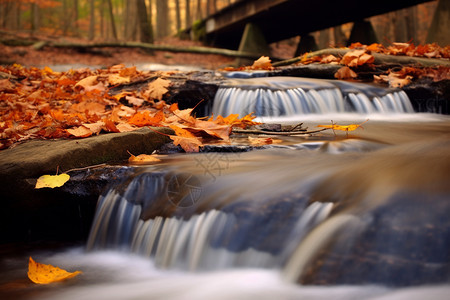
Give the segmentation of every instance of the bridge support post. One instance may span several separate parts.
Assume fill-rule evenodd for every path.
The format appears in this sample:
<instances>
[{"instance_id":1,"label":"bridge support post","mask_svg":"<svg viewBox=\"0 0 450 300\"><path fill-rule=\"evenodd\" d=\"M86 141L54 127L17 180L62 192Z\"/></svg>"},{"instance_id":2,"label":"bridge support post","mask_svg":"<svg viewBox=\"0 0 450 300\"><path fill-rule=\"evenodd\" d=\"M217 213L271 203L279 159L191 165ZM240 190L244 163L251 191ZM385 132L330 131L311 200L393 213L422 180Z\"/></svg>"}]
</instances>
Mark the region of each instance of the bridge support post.
<instances>
[{"instance_id":1,"label":"bridge support post","mask_svg":"<svg viewBox=\"0 0 450 300\"><path fill-rule=\"evenodd\" d=\"M239 51L254 53L267 56L271 55L270 54L270 49L262 32L256 24L252 23L247 23L245 27L243 35L241 39L239 47ZM246 59L239 58L235 61L237 65L247 65L252 63L254 61Z\"/></svg>"},{"instance_id":2,"label":"bridge support post","mask_svg":"<svg viewBox=\"0 0 450 300\"><path fill-rule=\"evenodd\" d=\"M435 11L431 25L429 29L426 41L428 43L436 43L443 47L450 44L450 0L439 0L438 4Z\"/></svg>"},{"instance_id":3,"label":"bridge support post","mask_svg":"<svg viewBox=\"0 0 450 300\"><path fill-rule=\"evenodd\" d=\"M366 20L362 20L354 22L351 33L349 39L347 43L349 45L352 43L361 42L359 43L369 45L373 43L378 43L378 39L376 35L375 31L370 21Z\"/></svg>"},{"instance_id":4,"label":"bridge support post","mask_svg":"<svg viewBox=\"0 0 450 300\"><path fill-rule=\"evenodd\" d=\"M300 41L298 45L295 53L295 57L302 55L307 52L310 52L318 50L318 46L315 39L311 34L306 34L308 35L303 35L300 37Z\"/></svg>"}]
</instances>

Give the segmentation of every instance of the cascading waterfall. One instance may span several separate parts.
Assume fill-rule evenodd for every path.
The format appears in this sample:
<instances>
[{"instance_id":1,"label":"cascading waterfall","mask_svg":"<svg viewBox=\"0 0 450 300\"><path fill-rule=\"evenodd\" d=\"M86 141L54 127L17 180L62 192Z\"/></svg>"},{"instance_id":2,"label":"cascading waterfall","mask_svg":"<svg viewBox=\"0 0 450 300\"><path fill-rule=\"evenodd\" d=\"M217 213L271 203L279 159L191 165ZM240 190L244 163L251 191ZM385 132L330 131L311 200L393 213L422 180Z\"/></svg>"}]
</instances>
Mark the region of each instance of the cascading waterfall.
<instances>
[{"instance_id":1,"label":"cascading waterfall","mask_svg":"<svg viewBox=\"0 0 450 300\"><path fill-rule=\"evenodd\" d=\"M212 113L216 115L223 115L236 114L245 115L253 112L257 116L283 116L313 114L319 114L351 112L368 114L373 113L412 113L414 110L406 93L400 90L388 90L371 85L334 80L326 80L292 77L264 77L260 78L238 79L230 79L224 82L217 91L213 104Z\"/></svg>"},{"instance_id":2,"label":"cascading waterfall","mask_svg":"<svg viewBox=\"0 0 450 300\"><path fill-rule=\"evenodd\" d=\"M121 249L149 257L158 268L197 271L205 271L235 268L281 269L287 281L309 283L380 283L396 285L445 281L448 277L450 226L446 213L450 207L444 199L450 192L444 179L450 167L450 156L442 157L442 153L448 153L450 144L439 141L392 147L370 141L346 140L341 142L328 142L321 146L287 149L265 150L256 155L252 153L241 153L235 160L235 166L214 179L208 178L196 162L207 154L184 157L170 170L154 167L143 169L130 181L115 187L101 197L88 243L88 249ZM192 178L190 188L179 186L178 201L174 201L171 182L175 178ZM334 151L342 147L329 144L345 144L346 153ZM186 197L192 200L190 206L180 205ZM361 148L374 153L361 153ZM369 172L377 168L379 172Z\"/></svg>"},{"instance_id":3,"label":"cascading waterfall","mask_svg":"<svg viewBox=\"0 0 450 300\"><path fill-rule=\"evenodd\" d=\"M249 209L244 205L232 203L220 210L210 209L200 212L190 212L186 215L170 216L157 216L144 220L145 210L152 210L157 199L165 199L166 205L171 206L168 210L175 209L176 204L170 201L169 185L166 176L159 172L150 171L139 175L123 187L112 189L99 200L96 216L87 245L88 250L107 248L124 249L152 258L157 266L164 268L177 268L189 270L214 270L235 267L245 267L280 268L295 248L293 241L299 242L311 229L327 218L333 207L332 203L315 202L307 205L304 198L293 199L289 206L295 204L299 207L289 216L290 221L280 228L280 223L270 224L270 220L285 216L275 216L278 203L274 203L265 216L254 216L248 212L244 215L240 215L242 209ZM264 234L269 234L287 241L278 245L266 245ZM249 235L261 235L261 241L246 241ZM207 195L203 195L206 202L213 201ZM189 192L184 197L190 197Z\"/></svg>"}]
</instances>

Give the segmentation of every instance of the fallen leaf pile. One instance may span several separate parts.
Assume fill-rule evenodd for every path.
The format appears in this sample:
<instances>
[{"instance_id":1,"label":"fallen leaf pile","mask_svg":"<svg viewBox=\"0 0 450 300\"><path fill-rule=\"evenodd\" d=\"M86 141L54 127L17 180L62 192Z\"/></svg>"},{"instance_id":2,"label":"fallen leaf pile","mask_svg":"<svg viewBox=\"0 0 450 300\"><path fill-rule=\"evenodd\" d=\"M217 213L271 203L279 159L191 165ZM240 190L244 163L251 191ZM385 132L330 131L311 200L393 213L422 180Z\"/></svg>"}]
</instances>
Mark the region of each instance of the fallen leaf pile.
<instances>
[{"instance_id":1,"label":"fallen leaf pile","mask_svg":"<svg viewBox=\"0 0 450 300\"><path fill-rule=\"evenodd\" d=\"M179 110L177 104L168 105L162 100L172 82L167 77L172 73L162 72L142 72L133 67L118 65L102 70L81 69L64 72L55 72L47 67L43 69L33 68L25 68L19 65L0 67L0 93L0 149L6 148L17 142L36 138L47 139L76 137L81 138L97 135L102 132L123 132L135 130L145 126L169 127L175 130L177 136L171 138L187 151L198 151L204 137L209 137L228 140L232 126L245 126L254 124L251 115L239 119L232 116L233 120L219 116L215 119L201 120L191 116L192 109ZM114 87L133 84L142 81L145 86L139 90L125 91L114 95L109 91Z\"/></svg>"},{"instance_id":2,"label":"fallen leaf pile","mask_svg":"<svg viewBox=\"0 0 450 300\"><path fill-rule=\"evenodd\" d=\"M69 272L60 268L51 265L43 264L36 262L30 257L29 259L28 276L31 281L37 284L48 284L61 281L72 278L80 274L82 271Z\"/></svg>"},{"instance_id":3,"label":"fallen leaf pile","mask_svg":"<svg viewBox=\"0 0 450 300\"><path fill-rule=\"evenodd\" d=\"M331 54L315 55L311 55L311 53L304 53L297 64L306 65L313 63L326 64L342 65L334 75L335 79L356 79L358 76L356 69L363 66L373 68L375 60L373 53L379 53L387 55L419 57L450 60L450 46L442 47L436 44L429 44L416 46L411 43L395 43L386 47L381 44L364 45L360 43L354 43L347 48L348 52L340 56L336 56ZM424 78L429 78L435 81L439 81L445 79L450 79L450 68L441 66L434 68L421 68L405 67L400 71L389 70L382 74L373 76L375 81L387 83L392 87L402 87L412 82L413 79ZM250 66L244 66L237 68L230 67L222 69L224 71L243 71L266 70L274 70L275 68L271 63L270 57L262 56Z\"/></svg>"},{"instance_id":4,"label":"fallen leaf pile","mask_svg":"<svg viewBox=\"0 0 450 300\"><path fill-rule=\"evenodd\" d=\"M414 46L412 43L394 43L387 47L380 44L363 45L359 43L355 43L349 46L350 51L341 57L331 55L309 56L307 52L298 63L304 65L312 63L344 65L333 75L338 79L353 79L359 77L353 68L364 66L373 66L375 58L371 53L379 53L389 55L400 55L416 57L450 59L450 46L441 47L436 44L430 44ZM405 67L400 71L389 70L384 74L374 76L374 81L388 83L390 87L402 87L410 83L414 79L427 77L435 81L446 79L450 79L450 68L441 66L434 68L421 68Z\"/></svg>"},{"instance_id":5,"label":"fallen leaf pile","mask_svg":"<svg viewBox=\"0 0 450 300\"><path fill-rule=\"evenodd\" d=\"M435 43L415 46L413 43L393 43L386 47L381 44L376 43L369 45L364 45L360 43L354 43L349 46L350 49L363 49L374 52L391 55L403 55L416 57L439 58L450 58L450 46L441 47Z\"/></svg>"},{"instance_id":6,"label":"fallen leaf pile","mask_svg":"<svg viewBox=\"0 0 450 300\"><path fill-rule=\"evenodd\" d=\"M387 74L374 75L374 80L377 82L381 82L388 83L390 87L396 87L400 88L411 83L413 79L422 78L427 78L435 82L443 80L450 80L450 68L441 66L441 67L432 68L430 67L424 68L404 67L401 69L396 71L392 70Z\"/></svg>"}]
</instances>

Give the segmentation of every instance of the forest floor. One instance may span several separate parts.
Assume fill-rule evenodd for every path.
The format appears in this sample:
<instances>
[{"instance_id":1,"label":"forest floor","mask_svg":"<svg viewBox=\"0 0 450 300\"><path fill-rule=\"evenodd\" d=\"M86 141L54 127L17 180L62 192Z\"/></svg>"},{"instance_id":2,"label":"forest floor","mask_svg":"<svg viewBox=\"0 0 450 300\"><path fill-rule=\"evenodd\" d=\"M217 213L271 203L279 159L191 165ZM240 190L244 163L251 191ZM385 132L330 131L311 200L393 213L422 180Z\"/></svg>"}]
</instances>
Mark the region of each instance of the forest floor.
<instances>
[{"instance_id":1,"label":"forest floor","mask_svg":"<svg viewBox=\"0 0 450 300\"><path fill-rule=\"evenodd\" d=\"M210 54L178 53L163 51L154 51L150 53L142 49L122 48L112 48L92 49L84 52L74 49L46 47L41 50L35 50L30 46L9 46L0 43L0 52L3 56L0 60L0 64L11 64L15 63L27 66L41 67L60 65L83 65L95 67L106 67L122 63L126 65L131 65L154 64L191 66L196 68L213 69L217 69L232 65L235 60L234 58L220 55ZM296 47L295 41L289 41L271 44L272 56L282 58L292 58ZM45 40L88 43L90 41L73 38L61 37L34 36L24 33L12 33L5 38L24 39ZM206 46L200 42L185 40L174 37L169 37L155 41L155 44L169 45L179 47Z\"/></svg>"}]
</instances>

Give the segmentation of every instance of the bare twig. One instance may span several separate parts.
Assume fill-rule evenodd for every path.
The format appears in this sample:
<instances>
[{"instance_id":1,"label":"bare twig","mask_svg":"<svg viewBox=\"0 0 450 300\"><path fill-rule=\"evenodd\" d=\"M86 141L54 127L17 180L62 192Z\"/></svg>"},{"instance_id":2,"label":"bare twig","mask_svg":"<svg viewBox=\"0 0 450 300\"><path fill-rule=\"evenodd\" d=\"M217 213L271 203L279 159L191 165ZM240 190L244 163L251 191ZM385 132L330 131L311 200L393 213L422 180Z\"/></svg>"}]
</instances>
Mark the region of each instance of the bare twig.
<instances>
[{"instance_id":1,"label":"bare twig","mask_svg":"<svg viewBox=\"0 0 450 300\"><path fill-rule=\"evenodd\" d=\"M250 134L255 134L276 135L283 136L302 135L306 135L320 132L325 130L328 128L323 128L321 129L309 131L295 131L281 132L275 131L255 130L234 129L233 128L233 133Z\"/></svg>"}]
</instances>

